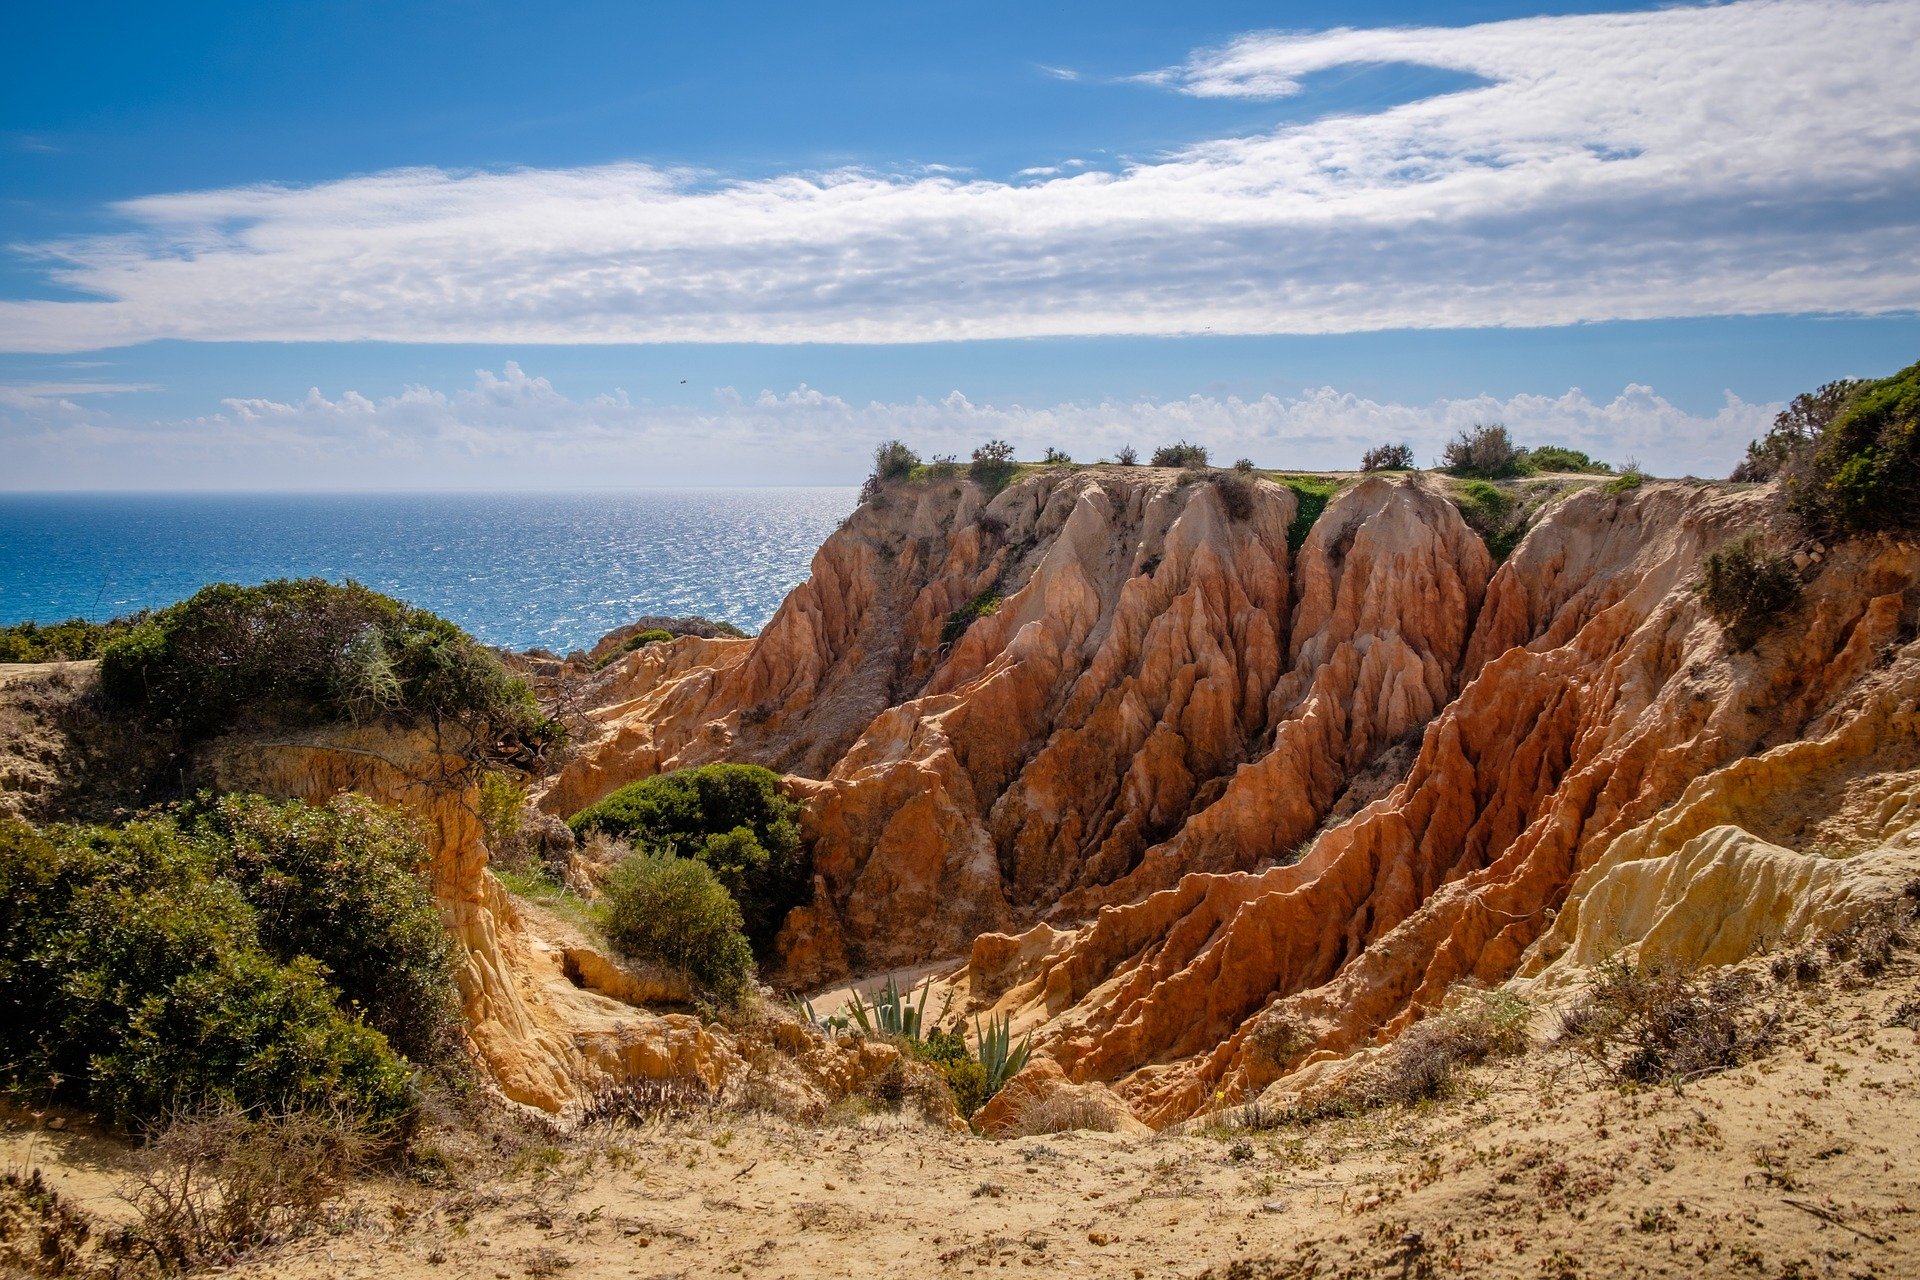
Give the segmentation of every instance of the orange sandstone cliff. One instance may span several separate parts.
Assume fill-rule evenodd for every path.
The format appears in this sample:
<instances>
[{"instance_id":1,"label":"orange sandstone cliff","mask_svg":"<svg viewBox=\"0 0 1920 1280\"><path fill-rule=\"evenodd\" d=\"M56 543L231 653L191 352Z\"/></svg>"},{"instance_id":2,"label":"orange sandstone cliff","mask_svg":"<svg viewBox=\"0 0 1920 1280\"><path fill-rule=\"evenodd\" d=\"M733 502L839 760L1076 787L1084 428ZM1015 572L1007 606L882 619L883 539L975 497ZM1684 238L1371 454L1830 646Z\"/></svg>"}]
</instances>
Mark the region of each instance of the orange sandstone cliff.
<instances>
[{"instance_id":1,"label":"orange sandstone cliff","mask_svg":"<svg viewBox=\"0 0 1920 1280\"><path fill-rule=\"evenodd\" d=\"M1918 550L1872 539L1804 554L1805 605L1750 653L1734 652L1692 589L1707 551L1768 519L1773 494L1695 483L1573 489L1545 503L1520 547L1498 568L1434 476L1367 477L1340 492L1290 552L1296 496L1269 479L1104 467L1032 471L995 496L959 477L895 485L851 515L759 638L683 639L630 653L591 679L588 740L541 800L566 815L636 777L722 758L769 764L805 802L816 890L783 929L775 980L799 989L926 963L973 1008L1007 1011L1071 1082L1109 1086L1145 1122L1164 1125L1219 1100L1286 1088L1301 1070L1393 1035L1461 980L1554 987L1580 966L1626 946L1717 964L1834 924L1902 876L1920 787L1916 746ZM1281 1020L1305 1035L1261 1036Z\"/></svg>"}]
</instances>

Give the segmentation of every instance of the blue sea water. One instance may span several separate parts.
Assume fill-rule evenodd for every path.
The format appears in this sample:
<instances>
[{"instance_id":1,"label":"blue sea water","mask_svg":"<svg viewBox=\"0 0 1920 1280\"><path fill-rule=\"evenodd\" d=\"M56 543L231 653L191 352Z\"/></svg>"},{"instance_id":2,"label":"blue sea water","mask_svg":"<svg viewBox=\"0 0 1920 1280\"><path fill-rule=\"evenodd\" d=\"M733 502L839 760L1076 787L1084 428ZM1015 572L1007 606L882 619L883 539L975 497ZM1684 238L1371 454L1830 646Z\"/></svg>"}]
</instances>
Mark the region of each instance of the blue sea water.
<instances>
[{"instance_id":1,"label":"blue sea water","mask_svg":"<svg viewBox=\"0 0 1920 1280\"><path fill-rule=\"evenodd\" d=\"M856 504L857 490L837 487L511 494L0 494L0 626L32 618L43 623L79 616L100 620L180 600L213 581L252 583L278 577L350 578L451 618L488 644L568 651L644 614L698 614L758 630L790 589L805 579L813 552Z\"/></svg>"}]
</instances>

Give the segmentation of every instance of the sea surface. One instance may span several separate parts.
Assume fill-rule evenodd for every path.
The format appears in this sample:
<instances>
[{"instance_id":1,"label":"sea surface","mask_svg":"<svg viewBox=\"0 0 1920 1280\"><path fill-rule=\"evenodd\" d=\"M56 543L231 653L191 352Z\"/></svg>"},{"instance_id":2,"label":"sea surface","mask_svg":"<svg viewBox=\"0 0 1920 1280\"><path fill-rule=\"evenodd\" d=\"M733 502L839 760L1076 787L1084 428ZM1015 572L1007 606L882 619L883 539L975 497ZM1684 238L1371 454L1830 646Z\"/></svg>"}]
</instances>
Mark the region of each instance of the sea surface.
<instances>
[{"instance_id":1,"label":"sea surface","mask_svg":"<svg viewBox=\"0 0 1920 1280\"><path fill-rule=\"evenodd\" d=\"M805 579L814 550L856 505L856 488L650 489L607 493L412 494L0 494L0 626L30 619L45 623L77 616L100 620L174 602L213 582L255 583L277 577L349 578L444 615L489 644L566 652L640 616L698 614L758 631L790 589Z\"/></svg>"}]
</instances>

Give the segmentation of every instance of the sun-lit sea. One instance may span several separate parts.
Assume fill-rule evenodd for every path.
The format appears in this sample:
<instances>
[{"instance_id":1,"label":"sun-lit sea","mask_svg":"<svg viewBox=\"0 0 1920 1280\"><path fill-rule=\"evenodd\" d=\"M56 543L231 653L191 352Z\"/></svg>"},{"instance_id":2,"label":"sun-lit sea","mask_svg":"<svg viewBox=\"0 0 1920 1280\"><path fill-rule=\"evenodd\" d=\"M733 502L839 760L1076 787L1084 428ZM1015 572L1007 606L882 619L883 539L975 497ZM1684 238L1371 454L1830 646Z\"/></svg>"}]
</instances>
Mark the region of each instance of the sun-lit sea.
<instances>
[{"instance_id":1,"label":"sun-lit sea","mask_svg":"<svg viewBox=\"0 0 1920 1280\"><path fill-rule=\"evenodd\" d=\"M79 616L100 620L176 601L215 581L253 583L276 577L349 578L443 614L489 644L569 650L639 616L700 614L757 631L807 571L814 550L855 506L858 490L838 487L647 490L609 493L136 495L132 494L0 495L0 626L31 618L44 623Z\"/></svg>"}]
</instances>

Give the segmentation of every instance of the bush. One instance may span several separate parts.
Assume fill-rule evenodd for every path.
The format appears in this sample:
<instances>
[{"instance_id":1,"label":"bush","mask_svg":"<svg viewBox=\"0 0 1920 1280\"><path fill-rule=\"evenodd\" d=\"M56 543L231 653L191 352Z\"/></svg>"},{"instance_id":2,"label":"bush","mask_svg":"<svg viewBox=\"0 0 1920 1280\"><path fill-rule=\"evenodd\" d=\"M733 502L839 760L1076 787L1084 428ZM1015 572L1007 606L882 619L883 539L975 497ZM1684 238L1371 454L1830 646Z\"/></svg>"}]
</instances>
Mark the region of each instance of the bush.
<instances>
[{"instance_id":1,"label":"bush","mask_svg":"<svg viewBox=\"0 0 1920 1280\"><path fill-rule=\"evenodd\" d=\"M669 854L638 853L618 864L605 876L599 923L611 946L628 956L679 968L725 1003L736 1004L748 993L753 971L753 950L743 930L742 911L706 863Z\"/></svg>"},{"instance_id":2,"label":"bush","mask_svg":"<svg viewBox=\"0 0 1920 1280\"><path fill-rule=\"evenodd\" d=\"M1138 456L1136 451L1130 444L1121 447L1115 458L1116 465L1131 467L1138 464Z\"/></svg>"},{"instance_id":3,"label":"bush","mask_svg":"<svg viewBox=\"0 0 1920 1280\"><path fill-rule=\"evenodd\" d=\"M1868 385L1864 380L1843 379L1824 385L1812 392L1799 394L1779 413L1765 436L1748 444L1745 457L1729 477L1735 482L1767 482L1786 472L1793 464L1803 461L1821 439L1826 429L1862 388Z\"/></svg>"},{"instance_id":4,"label":"bush","mask_svg":"<svg viewBox=\"0 0 1920 1280\"><path fill-rule=\"evenodd\" d=\"M1213 477L1213 484L1230 519L1243 522L1252 516L1255 504L1255 481L1249 474L1236 470L1219 472Z\"/></svg>"},{"instance_id":5,"label":"bush","mask_svg":"<svg viewBox=\"0 0 1920 1280\"><path fill-rule=\"evenodd\" d=\"M1174 444L1160 447L1153 452L1151 464L1156 467L1199 469L1208 466L1208 450L1203 446L1182 440Z\"/></svg>"},{"instance_id":6,"label":"bush","mask_svg":"<svg viewBox=\"0 0 1920 1280\"><path fill-rule=\"evenodd\" d=\"M1715 549L1705 559L1697 590L1709 612L1721 623L1730 644L1737 650L1751 650L1763 634L1798 608L1801 593L1800 583L1789 559L1765 550L1757 534L1749 534Z\"/></svg>"},{"instance_id":7,"label":"bush","mask_svg":"<svg viewBox=\"0 0 1920 1280\"><path fill-rule=\"evenodd\" d=\"M1503 563L1526 533L1526 524L1522 508L1508 493L1485 481L1472 480L1457 485L1454 493L1455 503L1465 522L1483 539L1495 564Z\"/></svg>"},{"instance_id":8,"label":"bush","mask_svg":"<svg viewBox=\"0 0 1920 1280\"><path fill-rule=\"evenodd\" d=\"M1500 424L1476 424L1471 430L1465 431L1446 445L1443 454L1442 467L1455 475L1486 480L1511 478L1527 474L1530 470L1527 451L1514 445L1506 427Z\"/></svg>"},{"instance_id":9,"label":"bush","mask_svg":"<svg viewBox=\"0 0 1920 1280\"><path fill-rule=\"evenodd\" d=\"M748 936L764 955L789 911L804 901L811 877L798 826L800 806L780 793L778 776L762 766L721 763L674 771L629 784L572 817L569 824L578 836L599 832L626 840L639 850L696 860L709 867L738 905Z\"/></svg>"},{"instance_id":10,"label":"bush","mask_svg":"<svg viewBox=\"0 0 1920 1280\"><path fill-rule=\"evenodd\" d=\"M990 588L979 593L967 604L951 612L943 625L940 640L942 647L954 644L977 619L995 614L1003 602L1003 598L997 589Z\"/></svg>"},{"instance_id":11,"label":"bush","mask_svg":"<svg viewBox=\"0 0 1920 1280\"><path fill-rule=\"evenodd\" d=\"M1612 464L1592 459L1586 452L1555 445L1534 447L1525 454L1529 468L1537 472L1567 472L1587 474L1612 474L1614 470Z\"/></svg>"},{"instance_id":12,"label":"bush","mask_svg":"<svg viewBox=\"0 0 1920 1280\"><path fill-rule=\"evenodd\" d=\"M968 1050L964 1037L958 1033L936 1029L921 1040L909 1042L909 1051L941 1072L945 1076L960 1115L968 1118L989 1099L987 1068Z\"/></svg>"},{"instance_id":13,"label":"bush","mask_svg":"<svg viewBox=\"0 0 1920 1280\"><path fill-rule=\"evenodd\" d=\"M315 811L311 826L263 801L243 797L229 808L140 819L122 828L30 826L0 821L0 1067L14 1084L97 1110L115 1124L131 1125L214 1104L269 1111L316 1109L339 1112L364 1129L390 1134L410 1122L416 1107L411 1070L380 1031L352 1010L354 1001L434 1058L443 1052L452 999L447 944L425 891L386 859L398 843L390 817L373 817L363 800ZM333 964L358 994L350 998L328 981ZM337 837L344 848L329 858L325 847Z\"/></svg>"},{"instance_id":14,"label":"bush","mask_svg":"<svg viewBox=\"0 0 1920 1280\"><path fill-rule=\"evenodd\" d=\"M540 714L526 685L510 676L498 658L450 622L350 582L337 586L320 579L275 580L252 588L219 583L156 613L107 645L102 656L101 685L108 698L194 742L233 729L413 716L465 725L481 742L511 741L504 751L541 750L558 739L558 726Z\"/></svg>"},{"instance_id":15,"label":"bush","mask_svg":"<svg viewBox=\"0 0 1920 1280\"><path fill-rule=\"evenodd\" d=\"M128 1199L139 1217L128 1252L152 1257L167 1275L223 1265L237 1252L258 1248L320 1225L329 1205L367 1165L368 1151L363 1136L329 1115L314 1112L253 1116L223 1106L172 1120L141 1155Z\"/></svg>"},{"instance_id":16,"label":"bush","mask_svg":"<svg viewBox=\"0 0 1920 1280\"><path fill-rule=\"evenodd\" d=\"M1646 478L1645 474L1636 460L1630 458L1621 472L1602 486L1607 493L1618 495L1628 493L1642 486Z\"/></svg>"},{"instance_id":17,"label":"bush","mask_svg":"<svg viewBox=\"0 0 1920 1280\"><path fill-rule=\"evenodd\" d=\"M1257 470L1254 463L1250 458L1240 457L1233 464L1233 470L1238 473L1249 474Z\"/></svg>"},{"instance_id":18,"label":"bush","mask_svg":"<svg viewBox=\"0 0 1920 1280\"><path fill-rule=\"evenodd\" d=\"M1731 971L1705 981L1681 970L1610 959L1601 963L1589 991L1562 1015L1557 1042L1587 1057L1616 1083L1676 1083L1736 1066L1770 1047L1778 1021L1772 1012L1754 1009L1754 979Z\"/></svg>"},{"instance_id":19,"label":"bush","mask_svg":"<svg viewBox=\"0 0 1920 1280\"><path fill-rule=\"evenodd\" d=\"M968 476L994 494L1005 488L1018 472L1018 464L1014 460L1013 446L1002 440L992 440L973 450Z\"/></svg>"},{"instance_id":20,"label":"bush","mask_svg":"<svg viewBox=\"0 0 1920 1280\"><path fill-rule=\"evenodd\" d=\"M99 657L106 644L134 627L146 615L142 614L103 623L94 623L78 617L42 627L30 620L0 629L0 663L37 663L59 661L80 661Z\"/></svg>"},{"instance_id":21,"label":"bush","mask_svg":"<svg viewBox=\"0 0 1920 1280\"><path fill-rule=\"evenodd\" d=\"M1045 465L1064 465L1071 464L1073 460L1069 454L1050 445L1045 451L1042 460Z\"/></svg>"},{"instance_id":22,"label":"bush","mask_svg":"<svg viewBox=\"0 0 1920 1280\"><path fill-rule=\"evenodd\" d=\"M1880 532L1905 532L1920 528L1920 366L1920 362L1886 379L1856 386L1847 392L1811 452L1788 472L1792 509L1814 534L1841 537ZM1818 409L1809 411L1809 421L1817 419Z\"/></svg>"},{"instance_id":23,"label":"bush","mask_svg":"<svg viewBox=\"0 0 1920 1280\"><path fill-rule=\"evenodd\" d=\"M1445 1096L1453 1090L1457 1069L1499 1057L1519 1056L1530 1046L1527 1027L1532 1011L1523 999L1507 991L1473 991L1453 999L1441 1012L1408 1028L1349 1088L1362 1105L1410 1104Z\"/></svg>"},{"instance_id":24,"label":"bush","mask_svg":"<svg viewBox=\"0 0 1920 1280\"><path fill-rule=\"evenodd\" d=\"M873 457L873 469L864 483L859 500L865 503L877 498L886 482L908 479L921 464L920 457L896 438L877 445Z\"/></svg>"},{"instance_id":25,"label":"bush","mask_svg":"<svg viewBox=\"0 0 1920 1280\"><path fill-rule=\"evenodd\" d=\"M1361 470L1366 472L1381 471L1406 471L1414 469L1415 463L1414 454L1410 445L1402 443L1380 445L1365 451L1361 461Z\"/></svg>"},{"instance_id":26,"label":"bush","mask_svg":"<svg viewBox=\"0 0 1920 1280\"><path fill-rule=\"evenodd\" d=\"M230 795L184 808L177 819L185 835L212 852L214 873L234 883L253 910L260 945L282 961L308 955L325 966L331 986L397 1050L416 1062L448 1065L459 1061L459 1011L454 984L455 953L428 888L427 854L411 824L398 813L349 792L320 807L297 802L276 803L257 796Z\"/></svg>"}]
</instances>

